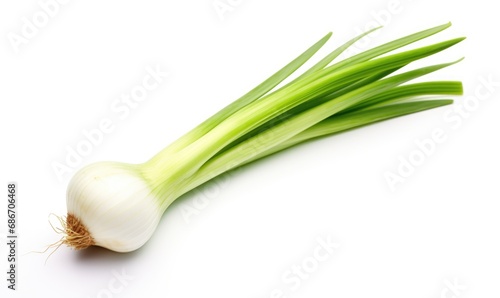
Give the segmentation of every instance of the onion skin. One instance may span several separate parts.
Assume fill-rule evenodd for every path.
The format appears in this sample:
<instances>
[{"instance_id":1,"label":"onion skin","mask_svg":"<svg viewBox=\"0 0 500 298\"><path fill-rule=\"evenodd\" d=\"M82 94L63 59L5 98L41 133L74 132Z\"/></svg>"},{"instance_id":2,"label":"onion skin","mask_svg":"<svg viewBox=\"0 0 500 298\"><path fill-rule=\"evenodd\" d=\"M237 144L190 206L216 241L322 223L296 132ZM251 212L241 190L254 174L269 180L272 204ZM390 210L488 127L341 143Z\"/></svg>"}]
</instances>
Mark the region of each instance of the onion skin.
<instances>
[{"instance_id":1,"label":"onion skin","mask_svg":"<svg viewBox=\"0 0 500 298\"><path fill-rule=\"evenodd\" d=\"M76 249L86 248L85 243L103 247L118 252L128 252L136 250L147 242L155 231L162 214L159 199L153 194L149 185L140 174L139 166L129 164L113 162L99 162L84 167L74 175L69 184L67 194L67 207L68 215L66 222L66 234L84 229L89 235L74 235L73 239L67 236L64 243ZM75 225L75 219L79 222ZM71 222L67 219L73 218Z\"/></svg>"}]
</instances>

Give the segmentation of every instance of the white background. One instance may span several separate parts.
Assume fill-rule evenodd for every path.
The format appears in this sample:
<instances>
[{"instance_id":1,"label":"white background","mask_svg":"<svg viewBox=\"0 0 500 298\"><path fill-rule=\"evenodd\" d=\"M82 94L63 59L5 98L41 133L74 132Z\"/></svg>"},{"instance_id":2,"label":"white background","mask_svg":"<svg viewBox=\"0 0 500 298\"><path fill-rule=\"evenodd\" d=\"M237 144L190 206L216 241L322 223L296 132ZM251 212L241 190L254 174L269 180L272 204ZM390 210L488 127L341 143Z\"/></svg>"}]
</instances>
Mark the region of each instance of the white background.
<instances>
[{"instance_id":1,"label":"white background","mask_svg":"<svg viewBox=\"0 0 500 298\"><path fill-rule=\"evenodd\" d=\"M500 272L500 199L498 187L499 149L498 85L480 102L474 95L482 79L500 81L497 35L498 11L491 1L389 1L283 1L232 0L232 9L219 15L212 1L67 1L35 35L15 49L8 37L22 32L24 18L30 20L42 10L37 1L1 1L0 16L1 181L5 190L7 181L19 182L19 272L17 293L6 289L5 273L0 277L1 297L200 297L271 297L275 289L290 297L499 297ZM415 65L452 61L465 55L465 61L427 77L431 79L463 80L466 94L450 106L389 121L306 144L241 169L218 184L210 184L182 198L167 210L153 238L140 250L124 255L97 248L77 252L63 246L46 261L48 254L34 254L59 239L48 224L49 213L65 215L65 190L71 174L58 178L51 165L65 162L68 146L74 148L85 138L82 131L97 128L101 119L112 119L114 129L82 159L81 165L103 160L142 162L207 117L265 79L329 31L335 34L320 54L324 54L376 22L385 24L384 28L357 48L364 49L452 20L452 28L417 45L467 35L466 42ZM388 171L397 173L398 157L408 158L418 148L414 141L430 138L434 130L443 129L446 137L414 172L392 192L383 175ZM139 85L147 74L146 68L158 66L170 75L123 119L111 109L113 102ZM311 261L320 238L340 244L322 262ZM478 103L458 125L444 118L463 105L466 98ZM293 266L305 263L310 272L297 283L285 280ZM0 205L0 233L6 234L6 194ZM6 244L0 248L1 272L6 271ZM133 278L116 283L115 274L124 272ZM193 216L182 212L188 208L198 211ZM110 292L109 284L120 289Z\"/></svg>"}]
</instances>

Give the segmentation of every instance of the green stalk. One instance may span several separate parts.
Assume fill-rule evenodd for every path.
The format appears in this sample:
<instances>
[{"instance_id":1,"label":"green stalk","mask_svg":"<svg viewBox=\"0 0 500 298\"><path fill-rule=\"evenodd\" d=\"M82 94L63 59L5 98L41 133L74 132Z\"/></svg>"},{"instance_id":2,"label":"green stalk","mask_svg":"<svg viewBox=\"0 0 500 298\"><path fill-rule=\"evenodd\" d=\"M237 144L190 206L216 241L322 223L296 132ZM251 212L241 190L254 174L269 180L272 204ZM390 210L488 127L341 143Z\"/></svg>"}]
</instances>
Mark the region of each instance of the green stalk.
<instances>
[{"instance_id":1,"label":"green stalk","mask_svg":"<svg viewBox=\"0 0 500 298\"><path fill-rule=\"evenodd\" d=\"M301 143L307 141L317 138L327 136L359 127L389 119L406 115L447 105L452 104L454 100L444 100L430 100L410 102L406 102L384 106L368 110L360 111L356 111L334 117L328 118L276 146L271 148L256 155L239 165L240 166L244 165Z\"/></svg>"},{"instance_id":2,"label":"green stalk","mask_svg":"<svg viewBox=\"0 0 500 298\"><path fill-rule=\"evenodd\" d=\"M218 152L216 156L223 153L228 150L242 142L257 135L262 133L268 129L274 126L278 123L285 121L290 118L320 104L359 88L383 78L392 73L400 69L401 68L396 68L373 75L360 80L350 85L328 95L322 97L318 97L302 104L277 117L274 118L250 132L246 134L222 149L222 150Z\"/></svg>"},{"instance_id":3,"label":"green stalk","mask_svg":"<svg viewBox=\"0 0 500 298\"><path fill-rule=\"evenodd\" d=\"M358 54L344 60L332 66L335 69L340 69L345 67L363 62L390 52L397 49L401 48L405 46L436 34L450 27L451 23L450 22L445 24L415 33L390 42Z\"/></svg>"},{"instance_id":4,"label":"green stalk","mask_svg":"<svg viewBox=\"0 0 500 298\"><path fill-rule=\"evenodd\" d=\"M415 49L363 62L333 72L328 68L315 72L298 82L249 104L230 116L203 136L172 157L170 153L160 152L159 158L155 158L153 163L148 163L151 172L145 172L146 178L150 177L156 179L166 173L170 182L182 180L197 171L199 167L227 145L233 141L271 119L307 101L319 96L323 96L345 87L352 83L373 73L381 72L399 67L441 51L463 40L463 38L454 39ZM160 177L158 184L164 184Z\"/></svg>"},{"instance_id":5,"label":"green stalk","mask_svg":"<svg viewBox=\"0 0 500 298\"><path fill-rule=\"evenodd\" d=\"M410 99L414 100L420 98L417 96L438 95L461 95L463 92L461 82L443 81L428 82L405 85L396 87L348 108L336 114L335 116L347 114L352 114L352 111L356 111L370 109ZM276 125L287 120L300 113L313 107L356 89L367 84L359 84L357 83L331 95L319 99L313 104L306 106L302 105L289 112L289 114L270 121L264 125L247 134L231 144L227 146L217 154L214 158L245 141L260 134L264 134L267 130ZM368 83L373 82L379 79L379 78L369 81ZM383 74L377 77L384 77ZM359 82L364 82L368 80L363 80Z\"/></svg>"},{"instance_id":6,"label":"green stalk","mask_svg":"<svg viewBox=\"0 0 500 298\"><path fill-rule=\"evenodd\" d=\"M163 156L177 152L198 139L237 111L266 94L294 72L317 52L327 41L331 37L331 33L328 34L295 59L255 88L208 119L169 146L150 160L151 164L161 160ZM339 69L365 61L428 37L448 28L452 24L449 23L442 25L409 35L354 56L336 64L331 69ZM354 38L335 50L291 83L298 81L311 74L321 70L349 47L365 36L380 28L375 28Z\"/></svg>"},{"instance_id":7,"label":"green stalk","mask_svg":"<svg viewBox=\"0 0 500 298\"><path fill-rule=\"evenodd\" d=\"M383 93L364 102L349 108L341 112L340 114L348 113L355 111L377 108L377 107L404 100L409 97L414 97L426 95L462 95L463 93L462 82L439 81L434 82L426 82L416 83L398 87Z\"/></svg>"},{"instance_id":8,"label":"green stalk","mask_svg":"<svg viewBox=\"0 0 500 298\"><path fill-rule=\"evenodd\" d=\"M319 41L296 59L256 88L209 119L141 166L141 175L161 200L162 208L166 208L176 198L197 185L224 172L249 161L254 157L277 148L282 143L334 114L349 109L360 109L371 106L375 107L380 98L374 96L387 92L403 82L449 65L445 64L428 67L385 78L387 76L412 62L437 53L462 41L465 38L457 38L385 56L379 56L442 31L451 25L445 24L407 36L372 49L330 66L326 66L344 50L369 32L355 38L328 55L296 79L275 91L269 92L314 54L329 38L329 34ZM256 145L257 139L270 132L277 138ZM280 123L268 129L269 123ZM371 98L370 104L362 102ZM385 100L389 100L389 95L384 95Z\"/></svg>"},{"instance_id":9,"label":"green stalk","mask_svg":"<svg viewBox=\"0 0 500 298\"><path fill-rule=\"evenodd\" d=\"M195 175L192 176L188 183L192 188L208 180L249 161L252 160L261 153L268 151L317 123L349 107L379 95L405 82L454 64L459 61L455 62L430 66L411 71L375 82L350 92L306 111L280 124L276 125L262 133L232 148L220 155L215 157L202 166Z\"/></svg>"},{"instance_id":10,"label":"green stalk","mask_svg":"<svg viewBox=\"0 0 500 298\"><path fill-rule=\"evenodd\" d=\"M329 54L301 75L295 79L292 83L300 80L306 76L315 72L323 69L328 66L331 62L341 54L355 43L364 37L373 32L380 29L382 27L377 27L357 36L336 49Z\"/></svg>"}]
</instances>

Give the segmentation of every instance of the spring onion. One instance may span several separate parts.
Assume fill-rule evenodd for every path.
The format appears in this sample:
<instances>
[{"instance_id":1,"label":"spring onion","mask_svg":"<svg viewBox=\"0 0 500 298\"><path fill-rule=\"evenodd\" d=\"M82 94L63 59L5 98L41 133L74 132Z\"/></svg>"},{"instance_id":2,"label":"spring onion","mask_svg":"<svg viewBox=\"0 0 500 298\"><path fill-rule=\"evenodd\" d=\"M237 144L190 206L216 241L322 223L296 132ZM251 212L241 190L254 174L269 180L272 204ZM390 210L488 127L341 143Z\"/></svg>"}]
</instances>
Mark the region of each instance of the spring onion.
<instances>
[{"instance_id":1,"label":"spring onion","mask_svg":"<svg viewBox=\"0 0 500 298\"><path fill-rule=\"evenodd\" d=\"M365 33L349 41L326 56L299 76L285 84L278 86L316 53L331 38L329 33L284 67L255 88L208 119L143 164L131 164L115 162L98 162L84 167L75 174L68 185L67 196L67 216L59 218L63 227L59 229L64 235L60 242L78 250L93 246L101 246L117 252L128 252L138 249L150 239L158 224L163 213L174 200L200 185L223 173L308 140L332 134L396 117L443 106L453 103L451 99L435 99L436 96L462 94L462 83L454 81L408 82L453 64L458 61L402 71L410 63L442 51L460 42L465 38L457 38L396 53L391 52L442 31L450 26L449 23L413 34L379 46L333 64L338 56L357 41L378 28Z\"/></svg>"}]
</instances>

